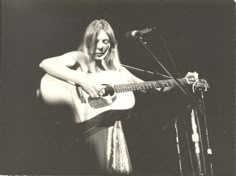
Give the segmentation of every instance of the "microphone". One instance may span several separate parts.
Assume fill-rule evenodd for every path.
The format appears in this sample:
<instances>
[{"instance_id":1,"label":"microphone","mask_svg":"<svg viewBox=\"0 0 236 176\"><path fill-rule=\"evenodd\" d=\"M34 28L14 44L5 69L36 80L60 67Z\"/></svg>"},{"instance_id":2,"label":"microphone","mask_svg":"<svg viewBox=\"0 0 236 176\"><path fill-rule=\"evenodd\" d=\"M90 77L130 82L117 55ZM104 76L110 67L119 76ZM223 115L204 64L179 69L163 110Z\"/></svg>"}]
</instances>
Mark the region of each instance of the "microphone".
<instances>
[{"instance_id":1,"label":"microphone","mask_svg":"<svg viewBox=\"0 0 236 176\"><path fill-rule=\"evenodd\" d=\"M126 33L125 36L127 38L136 38L140 37L144 34L151 32L156 29L158 28L156 27L150 27L152 28L147 28L140 30L133 30Z\"/></svg>"}]
</instances>

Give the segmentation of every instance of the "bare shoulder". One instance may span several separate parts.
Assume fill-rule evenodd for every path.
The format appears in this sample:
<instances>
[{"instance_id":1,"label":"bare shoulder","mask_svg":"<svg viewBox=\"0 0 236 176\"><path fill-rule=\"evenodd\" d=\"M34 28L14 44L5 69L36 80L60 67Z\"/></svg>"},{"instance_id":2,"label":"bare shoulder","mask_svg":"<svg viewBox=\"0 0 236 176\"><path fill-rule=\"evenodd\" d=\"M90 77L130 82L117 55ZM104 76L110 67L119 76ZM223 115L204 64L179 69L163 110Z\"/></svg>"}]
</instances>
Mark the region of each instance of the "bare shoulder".
<instances>
[{"instance_id":1,"label":"bare shoulder","mask_svg":"<svg viewBox=\"0 0 236 176\"><path fill-rule=\"evenodd\" d=\"M87 57L83 52L79 51L70 51L72 52L67 53L71 55L76 62L81 63L81 64L86 63L87 59L88 61Z\"/></svg>"}]
</instances>

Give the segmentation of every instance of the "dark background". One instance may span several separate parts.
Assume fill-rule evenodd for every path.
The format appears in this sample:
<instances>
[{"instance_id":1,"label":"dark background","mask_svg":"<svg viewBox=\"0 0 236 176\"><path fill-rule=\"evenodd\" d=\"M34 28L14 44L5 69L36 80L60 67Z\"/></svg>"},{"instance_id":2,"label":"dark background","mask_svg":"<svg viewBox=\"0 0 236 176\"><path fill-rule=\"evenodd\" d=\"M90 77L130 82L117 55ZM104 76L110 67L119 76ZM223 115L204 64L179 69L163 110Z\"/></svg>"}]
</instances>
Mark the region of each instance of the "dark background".
<instances>
[{"instance_id":1,"label":"dark background","mask_svg":"<svg viewBox=\"0 0 236 176\"><path fill-rule=\"evenodd\" d=\"M213 165L216 176L234 176L234 142L233 133L234 121L233 116L234 104L234 4L229 1L192 1L184 2L154 0L138 1L100 1L64 0L51 1L45 0L1 0L1 101L0 136L1 140L0 151L0 174L14 173L21 174L81 174L80 160L83 156L79 153L80 145L75 127L72 122L69 110L64 107L63 109L49 108L36 99L36 90L39 86L40 80L44 73L37 65L45 58L55 56L77 49L86 26L93 20L103 18L110 22L115 32L119 45L121 61L125 64L140 68L164 73L157 64L137 41L125 38L125 33L130 30L157 26L157 30L145 36L148 43L154 52L168 69L173 73L173 68L160 34L164 40L182 77L189 71L197 71L201 77L207 80L211 87L205 94L206 109L210 143L213 150ZM168 174L178 175L178 164L173 120L176 115L183 117L179 113L185 106L185 98L176 90L162 96L151 93L144 95L136 92L137 101L132 117L124 123L124 128L134 169L137 173ZM132 72L145 80L154 79L150 76L135 72ZM180 135L184 135L184 131L180 128ZM185 162L190 162L187 158Z\"/></svg>"}]
</instances>

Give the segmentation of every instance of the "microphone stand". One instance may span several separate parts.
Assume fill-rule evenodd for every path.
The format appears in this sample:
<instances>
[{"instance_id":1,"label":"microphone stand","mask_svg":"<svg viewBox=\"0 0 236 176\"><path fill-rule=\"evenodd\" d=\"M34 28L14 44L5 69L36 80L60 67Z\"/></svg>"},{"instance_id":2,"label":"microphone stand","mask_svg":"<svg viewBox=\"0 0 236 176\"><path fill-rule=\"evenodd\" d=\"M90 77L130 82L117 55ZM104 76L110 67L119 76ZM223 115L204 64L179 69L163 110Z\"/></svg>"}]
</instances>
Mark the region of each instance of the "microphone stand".
<instances>
[{"instance_id":1,"label":"microphone stand","mask_svg":"<svg viewBox=\"0 0 236 176\"><path fill-rule=\"evenodd\" d=\"M209 134L207 126L207 118L205 106L204 97L204 91L206 91L206 87L205 89L201 88L196 88L196 90L198 94L198 101L195 103L197 103L195 106L196 116L197 122L200 139L201 150L203 151L202 154L203 170L205 175L213 176L214 174L213 170L212 157L212 151L209 140ZM204 126L204 130L205 140L206 144L203 147L203 143L201 135L204 132L201 132L200 125L199 126L200 121L199 116L203 118L201 119ZM208 156L208 159L207 162L204 156L204 153ZM206 151L204 152L204 147L205 147L206 147ZM208 169L207 167L206 163L207 165L208 163Z\"/></svg>"},{"instance_id":2,"label":"microphone stand","mask_svg":"<svg viewBox=\"0 0 236 176\"><path fill-rule=\"evenodd\" d=\"M199 120L197 108L196 109L197 105L195 103L196 101L194 97L189 93L188 89L181 84L179 82L167 69L153 53L149 48L147 44L147 42L143 41L143 39L142 35L140 35L136 37L138 40L142 45L161 67L166 73L168 77L173 79L176 83L176 84L180 89L183 93L184 95L188 96L193 103L191 104L194 104L190 106L192 109L191 118L192 132L193 132L192 136L192 140L194 144L196 157L196 164L197 172L193 171L193 175L195 176L196 173L200 176L206 176L207 171L206 170L206 165L203 147L203 144L201 132ZM182 161L181 157L179 139L177 118L175 122L176 139L177 143L177 147L179 162L179 172L180 176L184 176L183 174ZM209 145L208 132L206 128L206 133L207 147L208 147L207 152L210 156L211 154L211 149ZM213 173L212 164L210 160L210 172L211 176L213 176ZM205 124L206 126L206 122L205 115L204 113ZM202 104L203 108L202 110L204 111L204 104Z\"/></svg>"},{"instance_id":3,"label":"microphone stand","mask_svg":"<svg viewBox=\"0 0 236 176\"><path fill-rule=\"evenodd\" d=\"M187 92L174 76L168 71L160 61L153 53L149 48L147 44L147 42L143 41L143 39L142 35L140 35L137 37L139 41L142 45L155 60L167 74L170 77L168 78L172 78L175 81L177 85L183 93L183 94L189 96L190 98L190 96L189 92ZM176 136L177 151L178 153L179 172L180 176L184 176L183 173L182 162L180 146L179 142L178 125L177 118L174 125L175 128Z\"/></svg>"}]
</instances>

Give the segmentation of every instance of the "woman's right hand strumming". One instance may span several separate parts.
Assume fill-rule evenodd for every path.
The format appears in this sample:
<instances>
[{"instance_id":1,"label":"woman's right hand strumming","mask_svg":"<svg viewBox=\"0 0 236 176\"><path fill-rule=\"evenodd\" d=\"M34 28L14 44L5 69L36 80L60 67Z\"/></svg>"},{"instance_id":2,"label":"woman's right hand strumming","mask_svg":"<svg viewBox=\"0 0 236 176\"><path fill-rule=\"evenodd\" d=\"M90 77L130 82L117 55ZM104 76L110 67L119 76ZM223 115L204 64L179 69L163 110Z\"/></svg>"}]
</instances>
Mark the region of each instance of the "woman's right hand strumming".
<instances>
[{"instance_id":1,"label":"woman's right hand strumming","mask_svg":"<svg viewBox=\"0 0 236 176\"><path fill-rule=\"evenodd\" d=\"M95 98L103 96L103 95L105 92L104 86L99 84L91 83L92 82L88 80L90 79L88 79L84 80L84 81L80 83L80 85L87 94L93 98Z\"/></svg>"}]
</instances>

